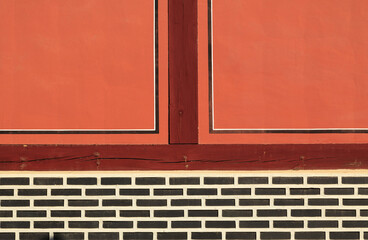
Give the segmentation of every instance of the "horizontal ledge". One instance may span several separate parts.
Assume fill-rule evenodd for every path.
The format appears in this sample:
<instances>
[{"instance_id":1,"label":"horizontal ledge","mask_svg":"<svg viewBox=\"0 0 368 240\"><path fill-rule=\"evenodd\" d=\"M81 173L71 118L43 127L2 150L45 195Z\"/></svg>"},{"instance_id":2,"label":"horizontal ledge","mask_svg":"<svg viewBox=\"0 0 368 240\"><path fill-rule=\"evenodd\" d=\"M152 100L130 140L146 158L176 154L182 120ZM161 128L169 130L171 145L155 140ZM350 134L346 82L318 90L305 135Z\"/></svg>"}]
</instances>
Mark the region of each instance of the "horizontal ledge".
<instances>
[{"instance_id":1,"label":"horizontal ledge","mask_svg":"<svg viewBox=\"0 0 368 240\"><path fill-rule=\"evenodd\" d=\"M113 170L292 170L333 169L368 169L368 144L294 144L272 145L232 145L228 144L208 145L187 144L185 145L0 145L0 170L61 171L90 171Z\"/></svg>"}]
</instances>

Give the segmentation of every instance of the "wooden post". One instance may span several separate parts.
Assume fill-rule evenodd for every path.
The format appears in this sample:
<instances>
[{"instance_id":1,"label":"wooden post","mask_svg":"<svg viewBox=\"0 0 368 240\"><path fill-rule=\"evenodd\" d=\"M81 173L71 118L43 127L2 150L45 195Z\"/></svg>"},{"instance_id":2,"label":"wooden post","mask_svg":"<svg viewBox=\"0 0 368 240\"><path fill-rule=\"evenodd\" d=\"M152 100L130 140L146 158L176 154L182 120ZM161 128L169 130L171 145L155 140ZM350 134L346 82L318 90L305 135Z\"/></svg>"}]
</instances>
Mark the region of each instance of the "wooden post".
<instances>
[{"instance_id":1,"label":"wooden post","mask_svg":"<svg viewBox=\"0 0 368 240\"><path fill-rule=\"evenodd\" d=\"M170 113L169 120L169 144L198 144L198 77L197 44L197 0L169 0L169 91L170 105L169 109Z\"/></svg>"}]
</instances>

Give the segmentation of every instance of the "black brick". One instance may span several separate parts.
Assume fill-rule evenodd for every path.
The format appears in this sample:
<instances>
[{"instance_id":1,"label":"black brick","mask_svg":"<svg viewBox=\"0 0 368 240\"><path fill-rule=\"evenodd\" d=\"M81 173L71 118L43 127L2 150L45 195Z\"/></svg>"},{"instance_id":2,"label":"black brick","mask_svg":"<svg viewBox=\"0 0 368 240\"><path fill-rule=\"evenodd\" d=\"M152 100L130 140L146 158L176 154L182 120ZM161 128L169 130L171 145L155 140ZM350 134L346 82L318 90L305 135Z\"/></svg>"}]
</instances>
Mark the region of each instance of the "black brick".
<instances>
[{"instance_id":1,"label":"black brick","mask_svg":"<svg viewBox=\"0 0 368 240\"><path fill-rule=\"evenodd\" d=\"M111 232L92 232L88 233L88 240L119 240L119 233Z\"/></svg>"},{"instance_id":2,"label":"black brick","mask_svg":"<svg viewBox=\"0 0 368 240\"><path fill-rule=\"evenodd\" d=\"M319 195L320 193L320 189L318 188L291 188L290 190L290 194L293 195Z\"/></svg>"},{"instance_id":3,"label":"black brick","mask_svg":"<svg viewBox=\"0 0 368 240\"><path fill-rule=\"evenodd\" d=\"M251 217L253 215L252 210L223 210L222 212L222 216L225 217Z\"/></svg>"},{"instance_id":4,"label":"black brick","mask_svg":"<svg viewBox=\"0 0 368 240\"><path fill-rule=\"evenodd\" d=\"M171 227L174 228L201 228L201 221L174 221L171 223Z\"/></svg>"},{"instance_id":5,"label":"black brick","mask_svg":"<svg viewBox=\"0 0 368 240\"><path fill-rule=\"evenodd\" d=\"M115 189L86 189L86 195L89 196L100 196L115 195Z\"/></svg>"},{"instance_id":6,"label":"black brick","mask_svg":"<svg viewBox=\"0 0 368 240\"><path fill-rule=\"evenodd\" d=\"M45 229L52 228L64 228L64 222L60 221L35 221L34 224L34 228L41 228Z\"/></svg>"},{"instance_id":7,"label":"black brick","mask_svg":"<svg viewBox=\"0 0 368 240\"><path fill-rule=\"evenodd\" d=\"M188 216L191 217L218 217L218 211L216 210L189 210L188 212Z\"/></svg>"},{"instance_id":8,"label":"black brick","mask_svg":"<svg viewBox=\"0 0 368 240\"><path fill-rule=\"evenodd\" d=\"M141 196L148 195L150 194L150 190L148 189L120 189L120 195L137 196Z\"/></svg>"},{"instance_id":9,"label":"black brick","mask_svg":"<svg viewBox=\"0 0 368 240\"><path fill-rule=\"evenodd\" d=\"M136 185L165 185L165 178L161 177L140 177L136 178Z\"/></svg>"},{"instance_id":10,"label":"black brick","mask_svg":"<svg viewBox=\"0 0 368 240\"><path fill-rule=\"evenodd\" d=\"M183 189L154 189L154 195L163 196L168 196L183 195Z\"/></svg>"},{"instance_id":11,"label":"black brick","mask_svg":"<svg viewBox=\"0 0 368 240\"><path fill-rule=\"evenodd\" d=\"M240 184L268 184L268 178L266 177L239 177L238 182Z\"/></svg>"},{"instance_id":12,"label":"black brick","mask_svg":"<svg viewBox=\"0 0 368 240\"><path fill-rule=\"evenodd\" d=\"M150 211L148 210L120 210L120 217L150 217Z\"/></svg>"},{"instance_id":13,"label":"black brick","mask_svg":"<svg viewBox=\"0 0 368 240\"><path fill-rule=\"evenodd\" d=\"M368 228L368 221L343 221L343 224L342 224L344 228Z\"/></svg>"},{"instance_id":14,"label":"black brick","mask_svg":"<svg viewBox=\"0 0 368 240\"><path fill-rule=\"evenodd\" d=\"M324 190L324 194L327 195L353 195L354 193L354 189L352 188L325 188Z\"/></svg>"},{"instance_id":15,"label":"black brick","mask_svg":"<svg viewBox=\"0 0 368 240\"><path fill-rule=\"evenodd\" d=\"M98 206L98 200L68 200L68 206Z\"/></svg>"},{"instance_id":16,"label":"black brick","mask_svg":"<svg viewBox=\"0 0 368 240\"><path fill-rule=\"evenodd\" d=\"M368 199L343 199L343 205L352 206L367 206L368 204Z\"/></svg>"},{"instance_id":17,"label":"black brick","mask_svg":"<svg viewBox=\"0 0 368 240\"><path fill-rule=\"evenodd\" d=\"M356 216L356 210L339 210L331 209L327 209L326 212L326 217L341 217Z\"/></svg>"},{"instance_id":18,"label":"black brick","mask_svg":"<svg viewBox=\"0 0 368 240\"><path fill-rule=\"evenodd\" d=\"M201 189L187 189L187 194L190 195L217 195L217 189L211 188L203 188Z\"/></svg>"},{"instance_id":19,"label":"black brick","mask_svg":"<svg viewBox=\"0 0 368 240\"><path fill-rule=\"evenodd\" d=\"M295 235L295 239L306 240L313 240L326 239L325 232L296 232Z\"/></svg>"},{"instance_id":20,"label":"black brick","mask_svg":"<svg viewBox=\"0 0 368 240\"><path fill-rule=\"evenodd\" d=\"M303 228L304 226L304 222L302 221L274 221L273 224L274 228Z\"/></svg>"},{"instance_id":21,"label":"black brick","mask_svg":"<svg viewBox=\"0 0 368 240\"><path fill-rule=\"evenodd\" d=\"M49 233L45 232L40 232L38 233L20 233L20 240L48 240L49 238Z\"/></svg>"},{"instance_id":22,"label":"black brick","mask_svg":"<svg viewBox=\"0 0 368 240\"><path fill-rule=\"evenodd\" d=\"M132 200L128 199L110 199L108 200L103 200L102 203L103 206L132 206Z\"/></svg>"},{"instance_id":23,"label":"black brick","mask_svg":"<svg viewBox=\"0 0 368 240\"><path fill-rule=\"evenodd\" d=\"M256 233L254 232L227 232L226 235L226 239L229 240L255 240L256 238Z\"/></svg>"},{"instance_id":24,"label":"black brick","mask_svg":"<svg viewBox=\"0 0 368 240\"><path fill-rule=\"evenodd\" d=\"M206 221L205 224L206 228L235 228L236 224L235 226L235 221Z\"/></svg>"},{"instance_id":25,"label":"black brick","mask_svg":"<svg viewBox=\"0 0 368 240\"><path fill-rule=\"evenodd\" d=\"M365 240L368 239L368 232L364 232L364 238Z\"/></svg>"},{"instance_id":26,"label":"black brick","mask_svg":"<svg viewBox=\"0 0 368 240\"><path fill-rule=\"evenodd\" d=\"M30 228L30 222L26 221L1 221L0 224L0 228Z\"/></svg>"},{"instance_id":27,"label":"black brick","mask_svg":"<svg viewBox=\"0 0 368 240\"><path fill-rule=\"evenodd\" d=\"M154 213L154 217L184 217L184 211L182 210L155 210Z\"/></svg>"},{"instance_id":28,"label":"black brick","mask_svg":"<svg viewBox=\"0 0 368 240\"><path fill-rule=\"evenodd\" d=\"M304 199L274 199L274 205L277 206L300 206L304 205Z\"/></svg>"},{"instance_id":29,"label":"black brick","mask_svg":"<svg viewBox=\"0 0 368 240\"><path fill-rule=\"evenodd\" d=\"M0 240L15 240L15 233L0 233Z\"/></svg>"},{"instance_id":30,"label":"black brick","mask_svg":"<svg viewBox=\"0 0 368 240\"><path fill-rule=\"evenodd\" d=\"M167 222L165 221L138 221L138 228L167 228Z\"/></svg>"},{"instance_id":31,"label":"black brick","mask_svg":"<svg viewBox=\"0 0 368 240\"><path fill-rule=\"evenodd\" d=\"M241 228L269 228L269 221L240 221L239 226Z\"/></svg>"},{"instance_id":32,"label":"black brick","mask_svg":"<svg viewBox=\"0 0 368 240\"><path fill-rule=\"evenodd\" d=\"M12 211L0 211L0 217L12 217L13 215Z\"/></svg>"},{"instance_id":33,"label":"black brick","mask_svg":"<svg viewBox=\"0 0 368 240\"><path fill-rule=\"evenodd\" d=\"M290 239L291 237L291 233L287 232L261 232L261 238L262 240L265 239L276 239L280 240L285 239Z\"/></svg>"},{"instance_id":34,"label":"black brick","mask_svg":"<svg viewBox=\"0 0 368 240\"><path fill-rule=\"evenodd\" d=\"M260 217L279 217L286 216L287 214L287 210L271 209L267 210L257 210L257 216Z\"/></svg>"},{"instance_id":35,"label":"black brick","mask_svg":"<svg viewBox=\"0 0 368 240\"><path fill-rule=\"evenodd\" d=\"M161 232L157 233L157 239L160 240L174 240L178 239L182 240L187 239L187 233L185 232Z\"/></svg>"},{"instance_id":36,"label":"black brick","mask_svg":"<svg viewBox=\"0 0 368 240\"><path fill-rule=\"evenodd\" d=\"M235 200L233 199L206 199L206 206L235 206Z\"/></svg>"},{"instance_id":37,"label":"black brick","mask_svg":"<svg viewBox=\"0 0 368 240\"><path fill-rule=\"evenodd\" d=\"M101 185L130 185L131 183L131 178L112 177L104 177L102 178L101 179Z\"/></svg>"},{"instance_id":38,"label":"black brick","mask_svg":"<svg viewBox=\"0 0 368 240\"><path fill-rule=\"evenodd\" d=\"M368 184L368 177L343 177L342 179L342 183L345 184Z\"/></svg>"},{"instance_id":39,"label":"black brick","mask_svg":"<svg viewBox=\"0 0 368 240\"><path fill-rule=\"evenodd\" d=\"M255 194L258 195L285 195L286 193L286 192L285 188L256 188L255 190Z\"/></svg>"},{"instance_id":40,"label":"black brick","mask_svg":"<svg viewBox=\"0 0 368 240\"><path fill-rule=\"evenodd\" d=\"M0 178L0 185L29 185L29 178Z\"/></svg>"},{"instance_id":41,"label":"black brick","mask_svg":"<svg viewBox=\"0 0 368 240\"><path fill-rule=\"evenodd\" d=\"M17 213L17 217L46 217L46 211L40 211L24 210L18 210Z\"/></svg>"},{"instance_id":42,"label":"black brick","mask_svg":"<svg viewBox=\"0 0 368 240\"><path fill-rule=\"evenodd\" d=\"M46 196L47 194L47 190L45 189L19 189L18 191L18 195L21 196Z\"/></svg>"},{"instance_id":43,"label":"black brick","mask_svg":"<svg viewBox=\"0 0 368 240\"><path fill-rule=\"evenodd\" d=\"M321 216L321 210L319 209L295 209L291 210L291 216L296 217L316 217Z\"/></svg>"},{"instance_id":44,"label":"black brick","mask_svg":"<svg viewBox=\"0 0 368 240\"><path fill-rule=\"evenodd\" d=\"M81 189L52 189L51 191L51 195L56 196L81 196Z\"/></svg>"},{"instance_id":45,"label":"black brick","mask_svg":"<svg viewBox=\"0 0 368 240\"><path fill-rule=\"evenodd\" d=\"M272 183L275 184L303 184L303 177L273 177L272 179Z\"/></svg>"},{"instance_id":46,"label":"black brick","mask_svg":"<svg viewBox=\"0 0 368 240\"><path fill-rule=\"evenodd\" d=\"M338 226L338 221L308 221L308 228L337 228Z\"/></svg>"},{"instance_id":47,"label":"black brick","mask_svg":"<svg viewBox=\"0 0 368 240\"><path fill-rule=\"evenodd\" d=\"M67 180L67 184L70 185L96 185L97 183L97 178L68 178Z\"/></svg>"},{"instance_id":48,"label":"black brick","mask_svg":"<svg viewBox=\"0 0 368 240\"><path fill-rule=\"evenodd\" d=\"M368 188L359 188L358 190L358 194L361 195L368 195Z\"/></svg>"},{"instance_id":49,"label":"black brick","mask_svg":"<svg viewBox=\"0 0 368 240\"><path fill-rule=\"evenodd\" d=\"M85 217L116 217L116 211L114 210L86 210L85 213Z\"/></svg>"},{"instance_id":50,"label":"black brick","mask_svg":"<svg viewBox=\"0 0 368 240\"><path fill-rule=\"evenodd\" d=\"M234 178L232 177L205 177L204 180L204 184L206 184L215 185L213 184L219 185L230 184L234 184Z\"/></svg>"},{"instance_id":51,"label":"black brick","mask_svg":"<svg viewBox=\"0 0 368 240\"><path fill-rule=\"evenodd\" d=\"M368 210L360 210L360 216L368 216Z\"/></svg>"},{"instance_id":52,"label":"black brick","mask_svg":"<svg viewBox=\"0 0 368 240\"><path fill-rule=\"evenodd\" d=\"M69 228L98 228L99 226L99 222L97 221L69 221Z\"/></svg>"},{"instance_id":53,"label":"black brick","mask_svg":"<svg viewBox=\"0 0 368 240\"><path fill-rule=\"evenodd\" d=\"M213 240L218 239L222 239L222 233L220 232L192 232L192 239L209 239Z\"/></svg>"},{"instance_id":54,"label":"black brick","mask_svg":"<svg viewBox=\"0 0 368 240\"><path fill-rule=\"evenodd\" d=\"M167 206L167 200L157 199L147 199L143 200L137 200L137 206Z\"/></svg>"},{"instance_id":55,"label":"black brick","mask_svg":"<svg viewBox=\"0 0 368 240\"><path fill-rule=\"evenodd\" d=\"M0 196L13 196L14 194L14 190L12 189L0 189Z\"/></svg>"},{"instance_id":56,"label":"black brick","mask_svg":"<svg viewBox=\"0 0 368 240\"><path fill-rule=\"evenodd\" d=\"M170 178L170 184L173 185L199 185L200 183L200 178L196 177L190 177L186 178L185 177L181 178Z\"/></svg>"},{"instance_id":57,"label":"black brick","mask_svg":"<svg viewBox=\"0 0 368 240\"><path fill-rule=\"evenodd\" d=\"M338 182L338 178L336 177L308 177L308 181L307 179L308 184L337 184Z\"/></svg>"},{"instance_id":58,"label":"black brick","mask_svg":"<svg viewBox=\"0 0 368 240\"><path fill-rule=\"evenodd\" d=\"M84 240L84 233L80 232L59 232L54 233L54 240Z\"/></svg>"},{"instance_id":59,"label":"black brick","mask_svg":"<svg viewBox=\"0 0 368 240\"><path fill-rule=\"evenodd\" d=\"M201 206L201 199L172 199L171 202L171 206Z\"/></svg>"},{"instance_id":60,"label":"black brick","mask_svg":"<svg viewBox=\"0 0 368 240\"><path fill-rule=\"evenodd\" d=\"M309 199L308 201L308 205L313 206L334 206L339 205L339 200L337 199L330 199L324 198L320 198L318 199Z\"/></svg>"},{"instance_id":61,"label":"black brick","mask_svg":"<svg viewBox=\"0 0 368 240\"><path fill-rule=\"evenodd\" d=\"M133 228L133 221L104 221L103 224L103 228Z\"/></svg>"},{"instance_id":62,"label":"black brick","mask_svg":"<svg viewBox=\"0 0 368 240\"><path fill-rule=\"evenodd\" d=\"M51 213L51 217L81 217L81 211L75 210L52 210Z\"/></svg>"},{"instance_id":63,"label":"black brick","mask_svg":"<svg viewBox=\"0 0 368 240\"><path fill-rule=\"evenodd\" d=\"M15 207L28 206L30 205L30 201L28 200L1 200L1 206L4 207Z\"/></svg>"},{"instance_id":64,"label":"black brick","mask_svg":"<svg viewBox=\"0 0 368 240\"><path fill-rule=\"evenodd\" d=\"M360 233L358 232L330 232L330 239L347 239L351 240L356 239L360 239Z\"/></svg>"},{"instance_id":65,"label":"black brick","mask_svg":"<svg viewBox=\"0 0 368 240\"><path fill-rule=\"evenodd\" d=\"M240 199L239 201L239 205L242 206L266 206L270 205L270 200L268 199Z\"/></svg>"},{"instance_id":66,"label":"black brick","mask_svg":"<svg viewBox=\"0 0 368 240\"><path fill-rule=\"evenodd\" d=\"M251 189L249 188L224 188L222 189L221 190L221 194L224 195L251 195Z\"/></svg>"},{"instance_id":67,"label":"black brick","mask_svg":"<svg viewBox=\"0 0 368 240\"><path fill-rule=\"evenodd\" d=\"M34 178L34 185L62 185L63 183L63 179L61 178Z\"/></svg>"},{"instance_id":68,"label":"black brick","mask_svg":"<svg viewBox=\"0 0 368 240\"><path fill-rule=\"evenodd\" d=\"M64 206L64 200L34 200L34 206Z\"/></svg>"},{"instance_id":69,"label":"black brick","mask_svg":"<svg viewBox=\"0 0 368 240\"><path fill-rule=\"evenodd\" d=\"M123 239L126 240L144 240L148 239L153 240L153 233L149 232L124 232Z\"/></svg>"}]
</instances>

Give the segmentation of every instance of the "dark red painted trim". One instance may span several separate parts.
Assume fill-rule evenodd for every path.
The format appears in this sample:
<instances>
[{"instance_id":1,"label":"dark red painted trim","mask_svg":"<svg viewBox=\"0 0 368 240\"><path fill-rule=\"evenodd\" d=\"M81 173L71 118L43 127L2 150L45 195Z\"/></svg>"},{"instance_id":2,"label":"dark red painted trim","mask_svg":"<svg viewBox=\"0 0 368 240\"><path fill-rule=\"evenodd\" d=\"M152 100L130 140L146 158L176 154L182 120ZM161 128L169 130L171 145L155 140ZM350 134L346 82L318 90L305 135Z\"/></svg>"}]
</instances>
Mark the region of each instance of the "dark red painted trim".
<instances>
[{"instance_id":1,"label":"dark red painted trim","mask_svg":"<svg viewBox=\"0 0 368 240\"><path fill-rule=\"evenodd\" d=\"M170 144L194 144L198 143L198 72L197 49L197 0L169 0L169 89L170 115L169 119L170 124L169 128L170 132L169 140Z\"/></svg>"},{"instance_id":2,"label":"dark red painted trim","mask_svg":"<svg viewBox=\"0 0 368 240\"><path fill-rule=\"evenodd\" d=\"M279 170L292 169L296 170L303 169L368 169L368 144L340 144L318 145L195 145L187 145L76 145L72 146L34 145L30 146L14 145L0 145L0 170L40 170L44 171L63 170Z\"/></svg>"}]
</instances>

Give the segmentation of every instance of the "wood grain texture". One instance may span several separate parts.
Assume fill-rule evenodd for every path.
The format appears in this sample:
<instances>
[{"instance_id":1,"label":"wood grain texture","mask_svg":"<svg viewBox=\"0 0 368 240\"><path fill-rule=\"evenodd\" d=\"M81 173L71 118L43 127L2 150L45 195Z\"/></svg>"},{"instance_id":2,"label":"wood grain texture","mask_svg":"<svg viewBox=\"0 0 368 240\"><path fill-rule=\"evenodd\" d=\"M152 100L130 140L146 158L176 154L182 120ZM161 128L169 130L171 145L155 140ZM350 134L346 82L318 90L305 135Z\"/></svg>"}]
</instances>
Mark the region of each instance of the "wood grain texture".
<instances>
[{"instance_id":1,"label":"wood grain texture","mask_svg":"<svg viewBox=\"0 0 368 240\"><path fill-rule=\"evenodd\" d=\"M0 145L0 170L30 170L53 171L58 170L62 171L85 170L291 170L314 169L368 169L368 144L340 144L318 145L204 145L188 144L186 145L72 145L67 146L45 145L33 145L29 146L15 145Z\"/></svg>"},{"instance_id":2,"label":"wood grain texture","mask_svg":"<svg viewBox=\"0 0 368 240\"><path fill-rule=\"evenodd\" d=\"M169 66L170 112L170 131L169 142L172 144L189 144L198 143L198 77L197 44L197 0L169 0Z\"/></svg>"}]
</instances>

